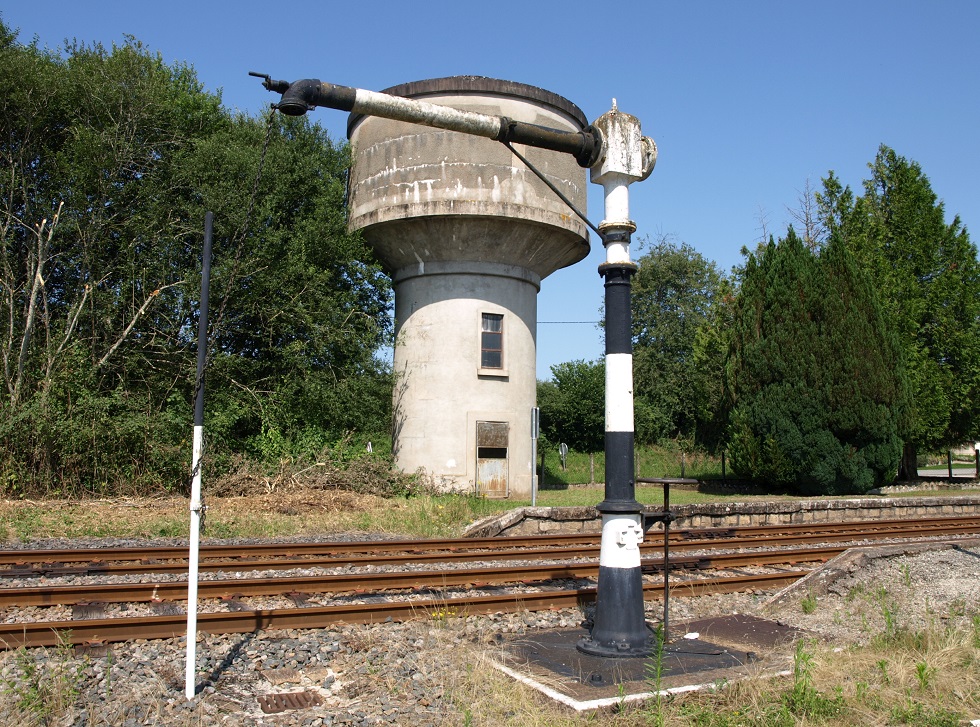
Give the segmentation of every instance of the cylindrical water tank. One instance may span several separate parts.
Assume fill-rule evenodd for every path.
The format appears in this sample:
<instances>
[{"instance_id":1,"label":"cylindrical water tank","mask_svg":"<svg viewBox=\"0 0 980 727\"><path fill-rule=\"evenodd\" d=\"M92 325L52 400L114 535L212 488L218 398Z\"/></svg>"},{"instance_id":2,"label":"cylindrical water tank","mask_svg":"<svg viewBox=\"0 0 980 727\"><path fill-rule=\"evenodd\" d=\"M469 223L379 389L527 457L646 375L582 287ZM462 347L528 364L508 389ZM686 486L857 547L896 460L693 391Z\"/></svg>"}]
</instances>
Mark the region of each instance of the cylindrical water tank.
<instances>
[{"instance_id":1,"label":"cylindrical water tank","mask_svg":"<svg viewBox=\"0 0 980 727\"><path fill-rule=\"evenodd\" d=\"M393 445L398 465L407 472L422 468L448 489L470 490L489 496L529 496L531 484L530 412L535 403L536 296L543 277L588 255L588 229L566 204L501 143L455 132L378 118L352 115L347 128L354 155L350 182L349 226L361 230L394 280L396 325ZM580 131L588 124L576 105L554 93L523 84L470 75L409 83L384 91L388 93L563 130ZM569 154L514 146L582 211L586 208L586 173Z\"/></svg>"}]
</instances>

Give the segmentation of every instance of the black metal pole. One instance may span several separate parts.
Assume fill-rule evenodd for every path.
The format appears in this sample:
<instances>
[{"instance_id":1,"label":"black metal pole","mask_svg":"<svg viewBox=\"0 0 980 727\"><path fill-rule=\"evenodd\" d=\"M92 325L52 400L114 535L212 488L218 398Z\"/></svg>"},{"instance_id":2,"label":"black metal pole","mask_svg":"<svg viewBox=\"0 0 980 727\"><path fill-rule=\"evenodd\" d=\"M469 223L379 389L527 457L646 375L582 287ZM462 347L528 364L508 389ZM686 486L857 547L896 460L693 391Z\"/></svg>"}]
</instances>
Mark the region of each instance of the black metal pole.
<instances>
[{"instance_id":1,"label":"black metal pole","mask_svg":"<svg viewBox=\"0 0 980 727\"><path fill-rule=\"evenodd\" d=\"M697 479L678 478L636 478L637 483L645 483L658 484L663 487L663 511L659 513L646 513L645 517L648 523L657 522L662 522L664 542L663 553L663 611L661 644L666 645L669 640L670 583L669 579L670 561L670 547L669 540L671 523L676 519L670 508L670 484L687 485L697 485Z\"/></svg>"},{"instance_id":2,"label":"black metal pole","mask_svg":"<svg viewBox=\"0 0 980 727\"><path fill-rule=\"evenodd\" d=\"M209 288L212 248L213 222L213 212L207 211L205 218L205 230L202 269L202 283L199 313L199 322L194 421L194 426L203 426L204 418L204 380L207 352L209 301Z\"/></svg>"},{"instance_id":3,"label":"black metal pole","mask_svg":"<svg viewBox=\"0 0 980 727\"><path fill-rule=\"evenodd\" d=\"M633 263L605 263L598 268L605 281L606 361L605 498L597 507L603 518L602 544L595 610L590 635L578 641L577 648L582 652L599 656L643 657L649 654L653 646L651 633L644 618L644 604L639 545L643 538L642 505L635 500L635 480L632 381L631 279L637 268ZM628 244L630 233L622 229L604 235L603 243L608 246L612 241Z\"/></svg>"},{"instance_id":4,"label":"black metal pole","mask_svg":"<svg viewBox=\"0 0 980 727\"><path fill-rule=\"evenodd\" d=\"M608 423L605 435L605 500L598 505L599 512L639 514L643 507L635 500L634 435L631 423L629 430L610 429ZM604 264L599 267L605 281L605 348L607 368L614 365L614 357L629 357L631 371L632 348L631 313L631 277L636 271L636 266L631 264L615 265ZM632 411L632 401L614 401L607 404L610 409L628 406ZM617 372L607 370L607 388Z\"/></svg>"}]
</instances>

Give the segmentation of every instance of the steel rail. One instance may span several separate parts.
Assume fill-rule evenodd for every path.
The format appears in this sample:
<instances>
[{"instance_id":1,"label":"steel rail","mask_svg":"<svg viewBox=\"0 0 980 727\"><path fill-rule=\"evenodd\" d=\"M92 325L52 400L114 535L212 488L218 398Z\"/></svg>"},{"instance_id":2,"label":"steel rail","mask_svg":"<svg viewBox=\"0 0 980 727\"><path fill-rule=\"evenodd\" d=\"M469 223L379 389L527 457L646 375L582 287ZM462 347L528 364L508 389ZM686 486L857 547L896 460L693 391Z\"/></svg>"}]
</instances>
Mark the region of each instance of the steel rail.
<instances>
[{"instance_id":1,"label":"steel rail","mask_svg":"<svg viewBox=\"0 0 980 727\"><path fill-rule=\"evenodd\" d=\"M804 534L771 535L754 537L720 537L706 540L671 542L671 549L707 549L781 547L800 544L832 542L852 542L864 540L884 540L902 538L933 538L937 537L980 534L980 521L973 523L965 523L946 526L924 527L915 522L903 528L894 527L869 530L817 531ZM656 547L655 543L649 546Z\"/></svg>"},{"instance_id":2,"label":"steel rail","mask_svg":"<svg viewBox=\"0 0 980 727\"><path fill-rule=\"evenodd\" d=\"M598 576L598 563L513 566L450 570L344 574L303 577L212 580L199 581L198 593L201 598L223 598L315 593L369 592L461 586L477 587L513 583L529 584L552 580L594 578ZM87 603L127 603L184 600L187 596L187 581L20 587L0 590L0 607L38 607ZM671 560L671 570L701 570L734 568L747 566L823 562L840 554L846 547L826 547L762 553L731 553ZM643 573L662 572L664 561L660 558L643 561Z\"/></svg>"},{"instance_id":3,"label":"steel rail","mask_svg":"<svg viewBox=\"0 0 980 727\"><path fill-rule=\"evenodd\" d=\"M236 544L201 544L200 558L248 558L266 556L299 555L337 555L417 552L512 548L526 547L528 543L538 546L565 545L576 542L598 542L598 533L578 535L550 535L515 537L425 539L278 543ZM82 562L93 558L100 561L154 560L172 560L187 559L188 546L110 548L84 547L66 549L38 549L0 550L0 564L17 564L27 562L57 562L61 563Z\"/></svg>"},{"instance_id":4,"label":"steel rail","mask_svg":"<svg viewBox=\"0 0 980 727\"><path fill-rule=\"evenodd\" d=\"M361 567L381 564L394 565L413 563L437 563L500 560L570 559L595 557L599 546L592 545L585 547L520 550L423 553L393 553L382 556L360 555L351 557L299 558L280 558L272 559L204 561L199 562L199 570L212 572L219 571L237 572L263 570L285 570L309 568ZM186 573L187 562L150 563L122 562L118 563L91 563L79 566L42 566L38 568L21 569L16 567L0 570L0 578L36 575L56 576L61 575L113 575Z\"/></svg>"},{"instance_id":5,"label":"steel rail","mask_svg":"<svg viewBox=\"0 0 980 727\"><path fill-rule=\"evenodd\" d=\"M815 530L833 532L870 531L879 531L893 529L906 529L912 526L932 528L955 524L980 524L980 515L954 516L904 519L870 520L777 524L766 525L723 527L672 530L672 535L675 531L682 540L693 534L699 537L714 537L713 533L731 534L746 538L757 537L771 537L781 533L789 535L803 531L807 532Z\"/></svg>"},{"instance_id":6,"label":"steel rail","mask_svg":"<svg viewBox=\"0 0 980 727\"><path fill-rule=\"evenodd\" d=\"M338 624L364 624L425 618L459 617L505 611L540 610L579 607L595 599L595 588L583 588L539 592L334 606L207 613L198 614L198 630L211 634L245 633L271 629L299 629L322 628ZM0 624L0 648L78 645L146 639L183 637L186 632L186 615L174 615ZM679 582L672 584L670 595L683 597L781 587L804 577L810 571L795 571L781 573ZM662 584L646 584L643 595L648 601L662 598Z\"/></svg>"},{"instance_id":7,"label":"steel rail","mask_svg":"<svg viewBox=\"0 0 980 727\"><path fill-rule=\"evenodd\" d=\"M200 555L202 559L226 558L231 559L271 556L336 555L393 553L460 552L474 550L552 546L598 543L600 532L568 535L506 536L482 538L350 541L340 541L313 543L268 543L239 545L219 544L202 544ZM853 521L776 525L742 526L726 528L676 529L671 530L671 542L771 538L781 534L805 533L807 537L824 533L835 533L924 529L936 529L958 524L964 528L974 526L980 531L980 516L959 516L948 518L928 518L912 520ZM67 563L166 560L181 560L187 558L187 546L113 548L82 547L67 549L26 549L0 550L0 565L20 565L36 563ZM662 547L662 533L650 530L647 534L648 542L655 547Z\"/></svg>"},{"instance_id":8,"label":"steel rail","mask_svg":"<svg viewBox=\"0 0 980 727\"><path fill-rule=\"evenodd\" d=\"M857 531L749 538L713 538L706 540L671 541L675 551L759 548L783 548L794 545L907 538L966 536L980 532L976 523L960 523L952 526L927 528L915 522L905 529L876 530L870 533ZM595 558L598 545L593 542L584 546L565 548L508 549L503 551L472 551L389 553L382 559L385 564L464 562L496 560L522 560ZM0 579L15 577L85 575L180 574L187 571L186 561L160 563L150 562L92 563L78 566L67 566L59 564L37 564L25 567L15 566L0 570ZM212 572L219 571L233 572L369 566L379 564L379 556L358 555L351 557L301 557L243 560L204 560L199 563L199 570ZM644 542L640 549L645 553L653 553L662 547L662 539L653 538Z\"/></svg>"}]
</instances>

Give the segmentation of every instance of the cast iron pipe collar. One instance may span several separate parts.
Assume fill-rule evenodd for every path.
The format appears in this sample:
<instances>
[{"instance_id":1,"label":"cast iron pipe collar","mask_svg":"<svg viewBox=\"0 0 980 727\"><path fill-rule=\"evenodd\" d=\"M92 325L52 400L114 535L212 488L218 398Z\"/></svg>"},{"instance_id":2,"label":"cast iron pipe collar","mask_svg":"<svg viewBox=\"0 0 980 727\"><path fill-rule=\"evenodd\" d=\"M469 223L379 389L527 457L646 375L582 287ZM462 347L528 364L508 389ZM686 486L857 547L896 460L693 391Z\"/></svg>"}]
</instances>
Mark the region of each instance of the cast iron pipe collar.
<instances>
[{"instance_id":1,"label":"cast iron pipe collar","mask_svg":"<svg viewBox=\"0 0 980 727\"><path fill-rule=\"evenodd\" d=\"M638 272L638 264L631 262L607 262L601 263L598 267L598 272L600 276L605 277L609 272L622 271L625 278Z\"/></svg>"},{"instance_id":2,"label":"cast iron pipe collar","mask_svg":"<svg viewBox=\"0 0 980 727\"><path fill-rule=\"evenodd\" d=\"M596 510L601 513L610 514L641 514L645 507L634 498L632 499L605 499L596 506ZM630 482L631 488L634 484Z\"/></svg>"},{"instance_id":3,"label":"cast iron pipe collar","mask_svg":"<svg viewBox=\"0 0 980 727\"><path fill-rule=\"evenodd\" d=\"M599 160L602 149L602 137L598 129L591 125L579 132L572 132L514 120L504 116L500 116L500 129L496 140L506 144L515 143L572 154L580 167L589 168Z\"/></svg>"}]
</instances>

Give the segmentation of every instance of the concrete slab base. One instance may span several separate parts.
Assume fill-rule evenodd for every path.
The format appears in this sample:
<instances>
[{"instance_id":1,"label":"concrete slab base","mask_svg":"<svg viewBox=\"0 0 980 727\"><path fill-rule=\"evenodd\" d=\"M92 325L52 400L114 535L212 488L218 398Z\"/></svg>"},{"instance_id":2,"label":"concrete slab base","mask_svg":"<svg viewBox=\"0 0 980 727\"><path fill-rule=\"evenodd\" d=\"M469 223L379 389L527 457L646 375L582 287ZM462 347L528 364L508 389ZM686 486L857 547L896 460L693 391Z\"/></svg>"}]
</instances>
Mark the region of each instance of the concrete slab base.
<instances>
[{"instance_id":1,"label":"concrete slab base","mask_svg":"<svg viewBox=\"0 0 980 727\"><path fill-rule=\"evenodd\" d=\"M587 634L581 629L554 630L504 641L502 656L495 666L503 672L578 712L592 711L628 703L646 701L660 694L678 694L717 686L756 672L760 669L777 674L784 661L778 658L759 661L758 652L780 653L779 647L789 645L802 634L775 622L744 615L734 615L681 624L671 631L679 636L667 643L662 653L645 658L604 658L581 653L576 648L577 641Z\"/></svg>"}]
</instances>

